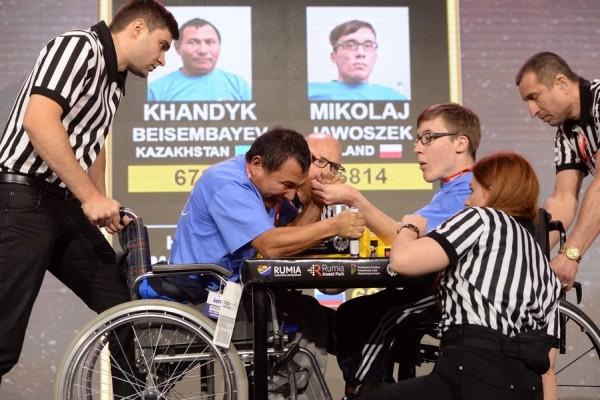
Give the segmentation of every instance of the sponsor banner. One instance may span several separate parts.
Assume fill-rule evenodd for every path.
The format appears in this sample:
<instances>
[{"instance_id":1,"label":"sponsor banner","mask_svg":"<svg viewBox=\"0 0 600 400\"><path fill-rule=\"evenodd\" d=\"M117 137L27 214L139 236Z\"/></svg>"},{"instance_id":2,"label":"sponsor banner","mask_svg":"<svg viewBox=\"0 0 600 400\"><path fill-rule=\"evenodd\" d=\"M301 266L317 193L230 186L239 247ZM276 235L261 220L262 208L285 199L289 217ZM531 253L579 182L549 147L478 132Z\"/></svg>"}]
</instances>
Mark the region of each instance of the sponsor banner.
<instances>
[{"instance_id":1,"label":"sponsor banner","mask_svg":"<svg viewBox=\"0 0 600 400\"><path fill-rule=\"evenodd\" d=\"M274 265L273 268L273 275L275 279L280 278L301 277L302 275L302 268L298 265Z\"/></svg>"},{"instance_id":2,"label":"sponsor banner","mask_svg":"<svg viewBox=\"0 0 600 400\"><path fill-rule=\"evenodd\" d=\"M258 265L257 267L257 271L261 276L265 276L266 277L270 276L272 271L272 267L269 265Z\"/></svg>"}]
</instances>

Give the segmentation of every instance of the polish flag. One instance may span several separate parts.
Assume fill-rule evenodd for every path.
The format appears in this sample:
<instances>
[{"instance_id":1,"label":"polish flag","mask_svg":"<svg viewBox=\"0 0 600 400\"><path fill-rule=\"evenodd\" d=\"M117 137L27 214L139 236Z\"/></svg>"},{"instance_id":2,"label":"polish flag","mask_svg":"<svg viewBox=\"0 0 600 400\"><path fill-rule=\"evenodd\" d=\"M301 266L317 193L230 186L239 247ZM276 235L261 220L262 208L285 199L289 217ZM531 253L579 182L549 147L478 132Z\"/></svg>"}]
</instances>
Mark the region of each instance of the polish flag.
<instances>
[{"instance_id":1,"label":"polish flag","mask_svg":"<svg viewBox=\"0 0 600 400\"><path fill-rule=\"evenodd\" d=\"M402 158L402 144L380 144L379 147L379 157L383 159L394 158Z\"/></svg>"}]
</instances>

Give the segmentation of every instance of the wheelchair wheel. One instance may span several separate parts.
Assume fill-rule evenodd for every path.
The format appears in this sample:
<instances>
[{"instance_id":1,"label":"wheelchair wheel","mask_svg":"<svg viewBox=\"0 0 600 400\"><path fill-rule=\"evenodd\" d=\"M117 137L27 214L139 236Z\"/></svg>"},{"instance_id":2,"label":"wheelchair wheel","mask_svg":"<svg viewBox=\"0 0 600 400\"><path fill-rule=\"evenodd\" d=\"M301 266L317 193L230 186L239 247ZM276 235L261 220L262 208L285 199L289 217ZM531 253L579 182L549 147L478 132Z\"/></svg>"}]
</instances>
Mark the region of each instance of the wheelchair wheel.
<instances>
[{"instance_id":1,"label":"wheelchair wheel","mask_svg":"<svg viewBox=\"0 0 600 400\"><path fill-rule=\"evenodd\" d=\"M565 344L564 352L560 351L557 359L556 372L561 398L572 398L569 396L577 396L577 398L600 398L600 329L594 323L583 311L573 304L566 301L560 301L560 317L563 321Z\"/></svg>"},{"instance_id":2,"label":"wheelchair wheel","mask_svg":"<svg viewBox=\"0 0 600 400\"><path fill-rule=\"evenodd\" d=\"M119 305L100 314L85 327L70 345L64 357L58 374L55 393L55 400L131 399L153 400L170 399L205 399L248 400L247 378L242 364L233 345L227 350L212 345L212 340L215 326L214 322L192 308L178 303L159 300L140 300Z\"/></svg>"}]
</instances>

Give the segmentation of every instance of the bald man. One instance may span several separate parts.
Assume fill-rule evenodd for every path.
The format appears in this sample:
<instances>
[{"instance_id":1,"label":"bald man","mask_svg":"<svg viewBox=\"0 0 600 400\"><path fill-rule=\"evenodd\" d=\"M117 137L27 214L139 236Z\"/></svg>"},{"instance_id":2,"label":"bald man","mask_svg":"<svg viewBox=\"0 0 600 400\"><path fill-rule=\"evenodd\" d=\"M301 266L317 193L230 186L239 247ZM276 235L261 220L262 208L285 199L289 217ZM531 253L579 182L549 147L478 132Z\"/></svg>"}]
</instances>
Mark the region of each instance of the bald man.
<instances>
[{"instance_id":1,"label":"bald man","mask_svg":"<svg viewBox=\"0 0 600 400\"><path fill-rule=\"evenodd\" d=\"M309 178L302 187L298 190L298 201L305 207L311 203L312 199L312 181L338 182L341 179L339 174L345 170L341 165L342 151L342 146L335 138L328 134L312 133L305 137L311 153L311 163L309 171ZM321 211L325 205L321 203L313 204Z\"/></svg>"}]
</instances>

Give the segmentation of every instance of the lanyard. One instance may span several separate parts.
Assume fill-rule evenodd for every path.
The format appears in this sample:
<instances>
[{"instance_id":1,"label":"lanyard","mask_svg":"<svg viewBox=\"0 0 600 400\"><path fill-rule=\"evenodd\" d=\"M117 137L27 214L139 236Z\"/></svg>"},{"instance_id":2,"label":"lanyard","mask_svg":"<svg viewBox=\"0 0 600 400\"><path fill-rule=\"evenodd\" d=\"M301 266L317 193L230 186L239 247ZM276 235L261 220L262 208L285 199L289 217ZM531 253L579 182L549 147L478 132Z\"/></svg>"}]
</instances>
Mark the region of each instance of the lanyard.
<instances>
[{"instance_id":1,"label":"lanyard","mask_svg":"<svg viewBox=\"0 0 600 400\"><path fill-rule=\"evenodd\" d=\"M447 177L441 179L442 184L446 184L451 182L455 180L466 173L471 171L473 169L471 168L467 168L458 172Z\"/></svg>"}]
</instances>

